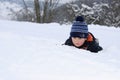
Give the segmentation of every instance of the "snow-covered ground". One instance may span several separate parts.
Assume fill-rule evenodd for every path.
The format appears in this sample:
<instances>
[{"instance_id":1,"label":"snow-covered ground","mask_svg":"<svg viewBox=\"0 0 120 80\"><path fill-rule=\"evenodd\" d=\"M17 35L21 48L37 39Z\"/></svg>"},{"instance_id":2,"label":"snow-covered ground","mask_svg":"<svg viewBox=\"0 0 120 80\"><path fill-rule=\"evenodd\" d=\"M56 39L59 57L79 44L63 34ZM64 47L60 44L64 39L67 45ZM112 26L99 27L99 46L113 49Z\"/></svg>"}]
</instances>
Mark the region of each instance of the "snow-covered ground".
<instances>
[{"instance_id":1,"label":"snow-covered ground","mask_svg":"<svg viewBox=\"0 0 120 80\"><path fill-rule=\"evenodd\" d=\"M89 31L93 33L99 40L100 44L104 49L104 50L98 53L92 53L88 51L68 46L62 45L69 36L70 29L71 25L60 25L56 23L46 24L38 24L26 22L19 22L0 20L0 80L120 80L120 51L119 53L120 47L120 29L115 28L111 27L111 28L106 27L97 25L89 25Z\"/></svg>"}]
</instances>

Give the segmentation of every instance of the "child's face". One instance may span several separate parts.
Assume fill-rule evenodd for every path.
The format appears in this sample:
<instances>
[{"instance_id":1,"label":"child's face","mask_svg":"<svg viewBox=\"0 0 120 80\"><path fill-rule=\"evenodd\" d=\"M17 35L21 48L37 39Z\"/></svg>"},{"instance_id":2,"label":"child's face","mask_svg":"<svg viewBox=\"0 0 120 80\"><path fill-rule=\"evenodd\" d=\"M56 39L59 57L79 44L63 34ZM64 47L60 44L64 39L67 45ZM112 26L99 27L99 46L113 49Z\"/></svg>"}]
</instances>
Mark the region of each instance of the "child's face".
<instances>
[{"instance_id":1,"label":"child's face","mask_svg":"<svg viewBox=\"0 0 120 80\"><path fill-rule=\"evenodd\" d=\"M75 46L78 47L79 47L83 45L86 39L86 38L73 37L72 36L72 41Z\"/></svg>"}]
</instances>

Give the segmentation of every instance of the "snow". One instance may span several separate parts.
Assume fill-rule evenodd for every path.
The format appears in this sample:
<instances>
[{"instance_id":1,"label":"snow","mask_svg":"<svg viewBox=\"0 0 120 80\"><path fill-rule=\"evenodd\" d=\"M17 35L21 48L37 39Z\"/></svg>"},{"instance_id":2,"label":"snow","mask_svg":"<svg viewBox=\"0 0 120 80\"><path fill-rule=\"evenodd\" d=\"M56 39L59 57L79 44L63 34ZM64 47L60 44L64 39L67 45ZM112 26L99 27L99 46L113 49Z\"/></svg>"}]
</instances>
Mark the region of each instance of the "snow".
<instances>
[{"instance_id":1,"label":"snow","mask_svg":"<svg viewBox=\"0 0 120 80\"><path fill-rule=\"evenodd\" d=\"M120 39L119 35L120 33L120 29L118 28L101 26L97 25L89 25L89 31L93 33L99 40L100 44L104 49L105 50L98 52L100 53L92 53L88 51L68 46L62 45L69 36L71 25L60 25L56 23L44 24L39 24L27 22L18 22L12 21L0 20L0 65L1 63L0 70L0 80L119 80L120 72L120 56L119 52L120 48L120 42L119 44Z\"/></svg>"},{"instance_id":2,"label":"snow","mask_svg":"<svg viewBox=\"0 0 120 80\"><path fill-rule=\"evenodd\" d=\"M90 10L91 8L92 10L92 8L84 4L80 5L84 8L86 8Z\"/></svg>"}]
</instances>

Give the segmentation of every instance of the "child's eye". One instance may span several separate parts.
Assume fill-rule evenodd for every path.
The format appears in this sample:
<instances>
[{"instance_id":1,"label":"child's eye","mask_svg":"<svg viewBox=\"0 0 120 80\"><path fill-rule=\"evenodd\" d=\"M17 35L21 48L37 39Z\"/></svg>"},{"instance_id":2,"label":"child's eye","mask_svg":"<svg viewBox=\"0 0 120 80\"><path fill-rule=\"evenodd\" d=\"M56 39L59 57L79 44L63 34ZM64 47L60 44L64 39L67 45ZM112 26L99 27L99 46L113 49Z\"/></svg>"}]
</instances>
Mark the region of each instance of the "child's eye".
<instances>
[{"instance_id":1,"label":"child's eye","mask_svg":"<svg viewBox=\"0 0 120 80\"><path fill-rule=\"evenodd\" d=\"M72 37L75 39L80 39L82 38L76 37Z\"/></svg>"},{"instance_id":2,"label":"child's eye","mask_svg":"<svg viewBox=\"0 0 120 80\"><path fill-rule=\"evenodd\" d=\"M78 37L74 37L72 38L76 38Z\"/></svg>"}]
</instances>

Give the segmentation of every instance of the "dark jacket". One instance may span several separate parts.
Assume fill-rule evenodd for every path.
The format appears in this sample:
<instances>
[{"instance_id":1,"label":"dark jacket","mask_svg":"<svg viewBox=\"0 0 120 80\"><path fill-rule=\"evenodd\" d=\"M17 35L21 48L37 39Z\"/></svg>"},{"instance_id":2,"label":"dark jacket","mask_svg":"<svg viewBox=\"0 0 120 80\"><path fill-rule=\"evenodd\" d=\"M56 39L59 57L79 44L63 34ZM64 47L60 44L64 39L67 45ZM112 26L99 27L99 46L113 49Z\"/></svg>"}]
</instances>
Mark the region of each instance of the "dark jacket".
<instances>
[{"instance_id":1,"label":"dark jacket","mask_svg":"<svg viewBox=\"0 0 120 80\"><path fill-rule=\"evenodd\" d=\"M97 53L97 52L102 50L103 49L100 45L99 47L99 43L98 40L94 37L92 33L89 32L89 36L82 46L76 48L83 49L85 49L90 51L93 52ZM66 40L65 45L74 46L73 41L72 43L72 38L70 36L69 39ZM90 38L91 38L91 39L90 40Z\"/></svg>"}]
</instances>

